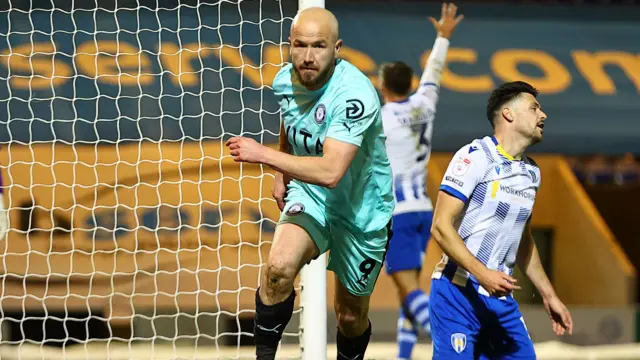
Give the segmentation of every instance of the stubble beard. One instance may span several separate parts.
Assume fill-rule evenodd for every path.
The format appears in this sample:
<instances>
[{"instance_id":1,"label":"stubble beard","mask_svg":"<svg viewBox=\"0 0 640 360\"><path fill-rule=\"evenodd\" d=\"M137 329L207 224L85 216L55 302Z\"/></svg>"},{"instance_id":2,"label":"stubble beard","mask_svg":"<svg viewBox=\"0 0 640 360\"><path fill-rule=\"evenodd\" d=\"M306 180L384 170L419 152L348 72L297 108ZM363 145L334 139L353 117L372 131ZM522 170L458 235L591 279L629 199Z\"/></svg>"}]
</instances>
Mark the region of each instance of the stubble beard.
<instances>
[{"instance_id":1,"label":"stubble beard","mask_svg":"<svg viewBox=\"0 0 640 360\"><path fill-rule=\"evenodd\" d=\"M310 79L305 79L297 67L294 66L295 73L301 85L310 90L316 90L324 85L328 80L332 73L336 63L333 63L325 69L321 72L320 72L315 76Z\"/></svg>"}]
</instances>

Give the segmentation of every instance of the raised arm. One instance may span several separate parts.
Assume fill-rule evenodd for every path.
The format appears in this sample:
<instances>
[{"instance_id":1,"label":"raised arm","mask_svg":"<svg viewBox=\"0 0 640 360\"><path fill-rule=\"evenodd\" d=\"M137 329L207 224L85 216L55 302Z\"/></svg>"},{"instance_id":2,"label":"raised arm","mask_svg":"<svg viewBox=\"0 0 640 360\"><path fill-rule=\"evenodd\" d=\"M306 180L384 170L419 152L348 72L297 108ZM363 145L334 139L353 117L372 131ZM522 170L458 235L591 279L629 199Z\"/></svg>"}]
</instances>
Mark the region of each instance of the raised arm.
<instances>
[{"instance_id":1,"label":"raised arm","mask_svg":"<svg viewBox=\"0 0 640 360\"><path fill-rule=\"evenodd\" d=\"M429 18L437 32L437 36L431 52L429 56L423 73L420 80L420 87L418 92L423 94L430 98L435 102L437 101L437 95L443 69L446 63L446 59L451 36L458 23L463 19L463 15L456 16L457 8L454 4L442 4L442 11L440 21L437 21L432 17Z\"/></svg>"}]
</instances>

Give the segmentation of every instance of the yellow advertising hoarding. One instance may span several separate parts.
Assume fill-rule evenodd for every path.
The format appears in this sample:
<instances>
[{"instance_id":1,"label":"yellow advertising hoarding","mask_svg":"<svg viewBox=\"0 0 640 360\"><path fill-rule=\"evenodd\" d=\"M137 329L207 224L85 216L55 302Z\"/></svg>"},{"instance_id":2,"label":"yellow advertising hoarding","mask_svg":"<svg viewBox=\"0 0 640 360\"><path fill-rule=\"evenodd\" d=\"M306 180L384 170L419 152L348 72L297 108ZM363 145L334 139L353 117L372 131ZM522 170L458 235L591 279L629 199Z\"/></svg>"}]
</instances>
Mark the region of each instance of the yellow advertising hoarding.
<instances>
[{"instance_id":1,"label":"yellow advertising hoarding","mask_svg":"<svg viewBox=\"0 0 640 360\"><path fill-rule=\"evenodd\" d=\"M234 163L219 142L156 143L146 142L115 146L11 145L2 149L0 162L8 165L2 168L12 228L2 248L2 269L7 275L3 290L2 308L98 308L106 310L112 321L127 321L137 308L148 306L211 309L224 309L234 312L252 308L260 266L266 259L279 211L271 195L273 171L266 167ZM558 291L568 303L625 304L632 300L635 272L561 157L536 156L544 177L532 220L534 226L554 229L554 281ZM395 308L398 303L389 277L383 271L372 298L372 308ZM433 154L429 169L428 193L435 201L438 186L451 154ZM440 254L436 244L431 241L422 282L427 289L429 274ZM573 269L584 266L585 279L581 280ZM333 297L333 281L330 277L327 297Z\"/></svg>"},{"instance_id":2,"label":"yellow advertising hoarding","mask_svg":"<svg viewBox=\"0 0 640 360\"><path fill-rule=\"evenodd\" d=\"M194 143L149 143L108 147L48 145L12 146L3 149L0 161L8 166L3 169L12 228L3 247L3 270L11 280L4 285L3 307L42 306L73 307L159 304L172 307L176 302L194 305L197 300L201 307L253 302L251 291L256 287L258 268L265 257L280 212L271 196L272 170L254 165L239 165L224 156L224 148L217 142ZM23 220L29 218L29 205L34 204L29 230Z\"/></svg>"}]
</instances>

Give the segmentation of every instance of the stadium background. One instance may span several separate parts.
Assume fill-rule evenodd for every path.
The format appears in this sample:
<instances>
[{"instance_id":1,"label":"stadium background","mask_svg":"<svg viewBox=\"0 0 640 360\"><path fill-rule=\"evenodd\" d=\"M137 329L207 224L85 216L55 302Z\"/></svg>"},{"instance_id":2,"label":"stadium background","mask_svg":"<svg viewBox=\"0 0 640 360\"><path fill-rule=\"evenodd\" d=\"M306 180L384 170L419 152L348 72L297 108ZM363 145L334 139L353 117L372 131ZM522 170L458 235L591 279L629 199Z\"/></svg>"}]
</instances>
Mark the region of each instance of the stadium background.
<instances>
[{"instance_id":1,"label":"stadium background","mask_svg":"<svg viewBox=\"0 0 640 360\"><path fill-rule=\"evenodd\" d=\"M222 140L240 133L274 145L279 133L278 107L268 87L282 62L288 59L286 40L290 21L297 8L295 1L180 1L99 1L81 5L68 1L3 1L0 16L0 158L6 206L10 209L11 230L2 247L2 344L63 345L106 339L125 344L146 343L210 347L250 344L252 307L259 266L268 250L278 212L270 194L272 170L256 166L238 166L225 156ZM466 17L452 39L435 126L428 190L433 199L451 153L468 141L491 131L483 114L487 93L500 82L518 79L528 80L541 90L541 102L549 117L544 142L531 149L544 174L533 220L535 236L554 286L573 312L577 333L557 339L530 284L517 294L534 342L556 340L580 346L640 342L637 267L640 262L639 230L634 224L640 199L640 176L635 156L640 155L640 6L634 2L469 1L457 3ZM427 16L439 16L439 1L327 1L326 6L337 15L345 46L341 54L375 81L378 65L385 61L403 60L421 72L435 35ZM375 342L394 342L397 305L390 279L382 274L372 300ZM297 343L298 320L295 316L283 343ZM436 262L440 252L431 245L426 267ZM335 321L329 308L329 341L333 341ZM332 304L332 280L329 276L328 305ZM423 277L428 290L428 270Z\"/></svg>"}]
</instances>

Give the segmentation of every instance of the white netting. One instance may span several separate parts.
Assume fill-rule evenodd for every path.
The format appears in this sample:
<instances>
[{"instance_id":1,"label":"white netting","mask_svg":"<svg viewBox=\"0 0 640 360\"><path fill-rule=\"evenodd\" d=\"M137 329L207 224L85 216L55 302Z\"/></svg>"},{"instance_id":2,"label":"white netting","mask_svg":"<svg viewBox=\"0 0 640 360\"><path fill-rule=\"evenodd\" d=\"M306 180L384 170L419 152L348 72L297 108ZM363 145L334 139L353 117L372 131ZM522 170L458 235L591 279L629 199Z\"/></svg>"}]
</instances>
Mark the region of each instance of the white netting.
<instances>
[{"instance_id":1,"label":"white netting","mask_svg":"<svg viewBox=\"0 0 640 360\"><path fill-rule=\"evenodd\" d=\"M2 247L2 344L64 345L118 342L125 347L139 341L151 341L159 346L237 347L250 337L254 303L260 264L265 261L279 211L270 196L272 173L268 168L235 165L226 154L222 140L241 133L267 143L276 143L279 131L278 107L269 86L281 63L288 60L286 44L290 21L297 5L274 0L148 1L68 1L30 2L16 0L2 3L0 14L0 132L2 175L12 228ZM296 314L282 342L297 343Z\"/></svg>"}]
</instances>

